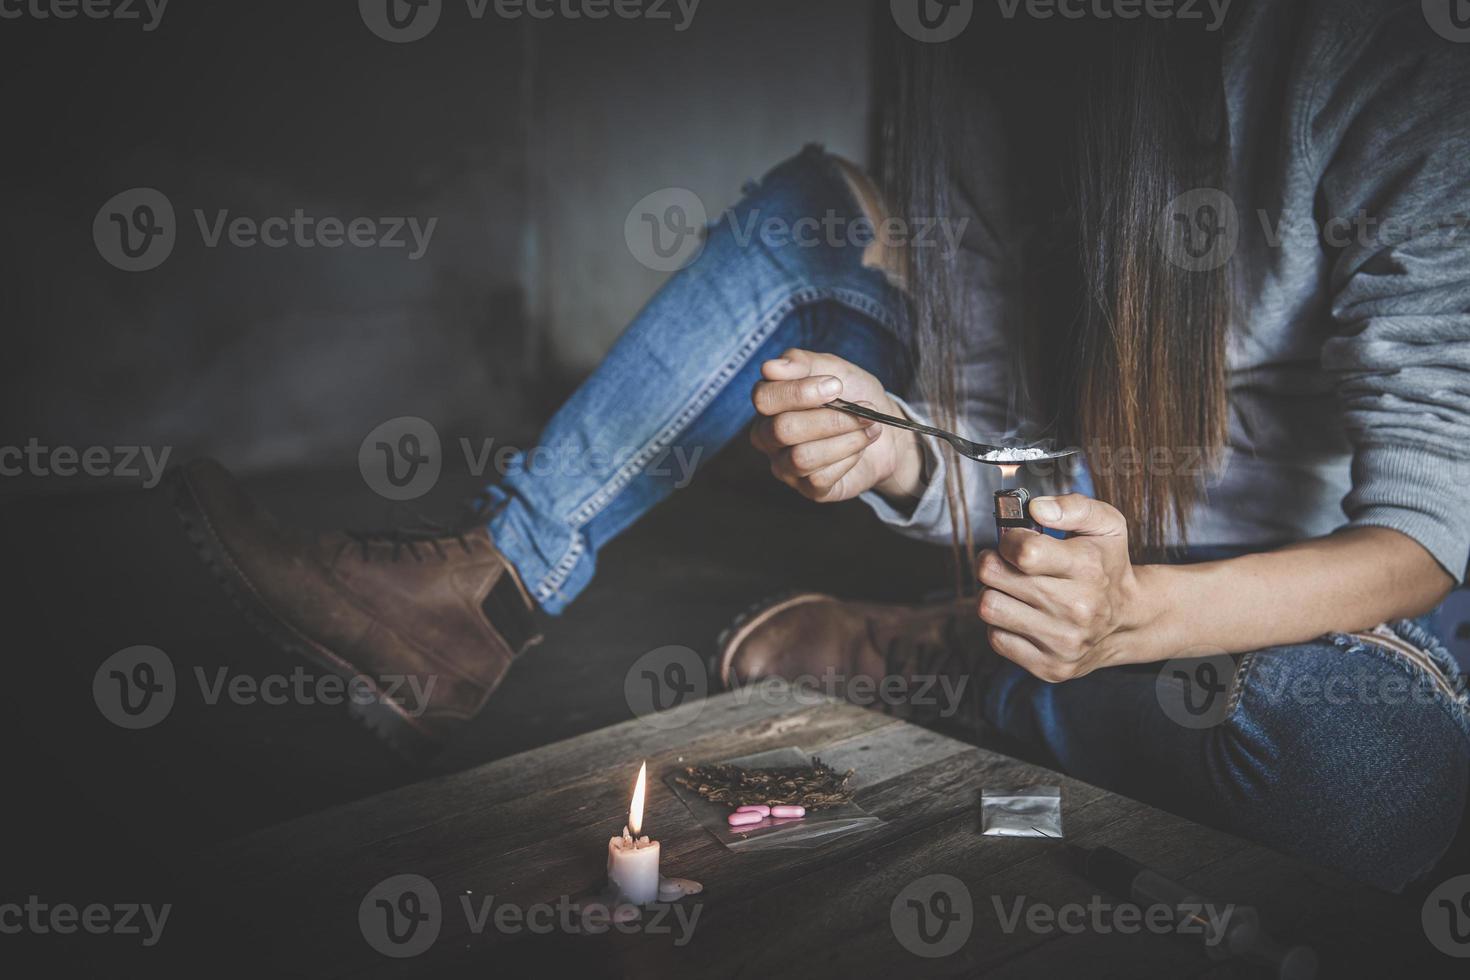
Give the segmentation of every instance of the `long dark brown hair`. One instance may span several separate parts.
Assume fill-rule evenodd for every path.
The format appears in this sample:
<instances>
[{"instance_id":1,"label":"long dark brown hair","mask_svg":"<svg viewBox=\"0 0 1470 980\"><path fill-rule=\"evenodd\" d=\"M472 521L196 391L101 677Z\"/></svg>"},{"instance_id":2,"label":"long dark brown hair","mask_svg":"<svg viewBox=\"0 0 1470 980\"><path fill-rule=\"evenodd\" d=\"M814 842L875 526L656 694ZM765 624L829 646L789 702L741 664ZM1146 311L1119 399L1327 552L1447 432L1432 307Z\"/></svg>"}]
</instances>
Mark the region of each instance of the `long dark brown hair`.
<instances>
[{"instance_id":1,"label":"long dark brown hair","mask_svg":"<svg viewBox=\"0 0 1470 980\"><path fill-rule=\"evenodd\" d=\"M1018 359L1011 396L1016 431L1083 448L1097 493L1128 518L1136 557L1158 557L1172 534L1185 539L1188 515L1201 496L1200 471L1190 461L1215 459L1225 440L1227 416L1226 336L1229 319L1228 266L1200 270L1172 260L1161 237L1172 202L1190 190L1224 187L1227 146L1218 34L1172 20L1044 22L984 18L979 3L965 38L946 44L922 44L889 30L877 80L877 154L886 191L898 214L916 217L953 215L965 160L960 130L978 92L996 101L1009 159L1007 186L986 191L1004 196L1019 221L1003 244L1024 298L1013 322L1003 324ZM906 253L918 395L947 429L957 423L965 397L956 368L967 314L952 255L940 249L910 249ZM972 535L963 501L966 464L947 467L958 572L967 580Z\"/></svg>"}]
</instances>

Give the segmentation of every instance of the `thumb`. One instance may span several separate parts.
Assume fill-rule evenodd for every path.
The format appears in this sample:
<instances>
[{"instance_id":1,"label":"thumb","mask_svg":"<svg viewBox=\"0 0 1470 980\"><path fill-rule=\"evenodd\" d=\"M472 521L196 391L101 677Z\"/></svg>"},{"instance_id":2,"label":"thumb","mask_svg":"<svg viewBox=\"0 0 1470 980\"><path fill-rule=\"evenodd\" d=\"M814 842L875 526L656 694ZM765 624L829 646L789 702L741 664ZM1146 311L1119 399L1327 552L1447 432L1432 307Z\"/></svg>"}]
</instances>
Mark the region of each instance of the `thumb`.
<instances>
[{"instance_id":1,"label":"thumb","mask_svg":"<svg viewBox=\"0 0 1470 980\"><path fill-rule=\"evenodd\" d=\"M798 380L810 376L813 370L814 360L811 352L794 348L786 351L779 358L763 362L761 371L763 378L770 381Z\"/></svg>"},{"instance_id":2,"label":"thumb","mask_svg":"<svg viewBox=\"0 0 1470 980\"><path fill-rule=\"evenodd\" d=\"M1126 520L1118 510L1105 502L1074 493L1053 497L1042 497L1032 500L1029 507L1030 516L1038 523L1048 528L1082 535L1127 537Z\"/></svg>"}]
</instances>

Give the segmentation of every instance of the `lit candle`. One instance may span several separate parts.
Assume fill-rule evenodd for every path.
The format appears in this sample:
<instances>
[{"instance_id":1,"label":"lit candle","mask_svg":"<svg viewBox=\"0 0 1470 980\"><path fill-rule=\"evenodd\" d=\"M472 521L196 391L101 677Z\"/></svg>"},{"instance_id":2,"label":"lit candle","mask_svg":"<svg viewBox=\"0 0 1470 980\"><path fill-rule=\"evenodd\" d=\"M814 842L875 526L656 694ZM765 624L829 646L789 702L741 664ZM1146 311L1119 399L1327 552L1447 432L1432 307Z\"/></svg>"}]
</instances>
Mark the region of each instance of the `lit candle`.
<instances>
[{"instance_id":1,"label":"lit candle","mask_svg":"<svg viewBox=\"0 0 1470 980\"><path fill-rule=\"evenodd\" d=\"M646 761L640 769L631 803L628 822L621 835L610 838L608 853L608 876L610 885L625 901L639 905L655 901L659 896L660 874L660 844L641 834L646 786Z\"/></svg>"}]
</instances>

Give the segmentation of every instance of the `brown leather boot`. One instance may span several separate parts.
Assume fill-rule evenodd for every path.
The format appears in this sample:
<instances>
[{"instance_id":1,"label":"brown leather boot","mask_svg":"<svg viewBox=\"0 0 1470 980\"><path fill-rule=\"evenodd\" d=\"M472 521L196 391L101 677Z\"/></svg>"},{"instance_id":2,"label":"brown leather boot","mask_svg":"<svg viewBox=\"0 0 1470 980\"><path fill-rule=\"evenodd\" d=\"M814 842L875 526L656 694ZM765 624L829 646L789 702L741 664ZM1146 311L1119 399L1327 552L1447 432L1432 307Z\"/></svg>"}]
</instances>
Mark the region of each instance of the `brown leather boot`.
<instances>
[{"instance_id":1,"label":"brown leather boot","mask_svg":"<svg viewBox=\"0 0 1470 980\"><path fill-rule=\"evenodd\" d=\"M174 471L171 477L174 504L202 558L221 581L230 597L270 639L347 681L344 697L352 714L402 753L420 759L481 710L519 652L540 639L534 633L533 603L516 572L494 545L483 523L458 529L421 527L389 531L309 534L281 526L251 499L221 464L201 459Z\"/></svg>"},{"instance_id":2,"label":"brown leather boot","mask_svg":"<svg viewBox=\"0 0 1470 980\"><path fill-rule=\"evenodd\" d=\"M718 640L719 674L726 688L732 689L772 677L916 720L953 721L974 729L980 725L979 690L997 658L989 647L973 598L913 606L847 601L809 592L763 604L737 620Z\"/></svg>"}]
</instances>

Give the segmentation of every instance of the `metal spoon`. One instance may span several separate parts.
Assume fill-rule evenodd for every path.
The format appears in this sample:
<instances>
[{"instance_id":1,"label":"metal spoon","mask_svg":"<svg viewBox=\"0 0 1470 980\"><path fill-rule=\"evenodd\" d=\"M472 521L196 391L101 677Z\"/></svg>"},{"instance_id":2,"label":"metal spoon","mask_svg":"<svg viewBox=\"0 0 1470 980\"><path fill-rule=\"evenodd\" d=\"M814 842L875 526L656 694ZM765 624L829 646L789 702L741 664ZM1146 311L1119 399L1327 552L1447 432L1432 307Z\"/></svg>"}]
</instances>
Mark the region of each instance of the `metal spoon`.
<instances>
[{"instance_id":1,"label":"metal spoon","mask_svg":"<svg viewBox=\"0 0 1470 980\"><path fill-rule=\"evenodd\" d=\"M825 406L862 418L887 425L943 439L962 455L978 462L1001 466L1014 466L1064 458L1077 453L1076 449L1048 451L1043 455L1020 459L996 458L1010 449L1031 447L1003 447L970 441L951 432L898 417L884 414L838 398Z\"/></svg>"}]
</instances>

